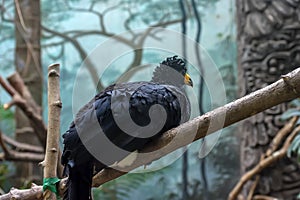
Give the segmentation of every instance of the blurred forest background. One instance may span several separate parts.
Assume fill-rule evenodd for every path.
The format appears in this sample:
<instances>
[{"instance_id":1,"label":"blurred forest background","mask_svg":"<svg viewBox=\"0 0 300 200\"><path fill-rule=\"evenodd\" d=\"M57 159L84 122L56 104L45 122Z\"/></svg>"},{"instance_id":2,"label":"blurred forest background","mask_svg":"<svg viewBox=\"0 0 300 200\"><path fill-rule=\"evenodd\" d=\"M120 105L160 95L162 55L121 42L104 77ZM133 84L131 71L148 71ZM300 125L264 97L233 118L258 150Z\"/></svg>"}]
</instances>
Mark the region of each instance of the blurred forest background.
<instances>
[{"instance_id":1,"label":"blurred forest background","mask_svg":"<svg viewBox=\"0 0 300 200\"><path fill-rule=\"evenodd\" d=\"M61 120L61 134L65 132L73 118L73 93L79 70L84 60L91 81L80 87L100 90L117 81L149 80L152 69L142 68L149 63L160 63L165 57L174 55L169 48L159 50L147 48L151 42L163 43L166 38L157 28L163 28L185 34L188 38L201 44L201 51L195 47L184 47L184 38L178 38L174 43L182 49L182 55L189 57L190 48L197 56L198 66L189 65L188 68L195 85L192 92L197 101L192 101L193 117L197 116L277 80L283 74L294 68L298 61L291 62L292 57L296 58L298 43L294 44L291 38L284 38L283 32L292 37L299 39L299 23L296 27L286 28L284 23L295 24L291 18L296 16L300 6L292 0L279 6L275 3L262 3L252 0L248 2L244 0L163 0L110 0L2 0L0 4L0 75L4 78L10 78L15 71L19 72L39 108L35 112L47 122L47 66L55 62L61 64L61 96L63 104ZM248 170L256 164L276 133L291 116L300 115L295 109L280 117L291 104L287 104L264 114L272 115L265 119L263 114L244 122L230 127L223 130L215 145L216 138L210 138L191 144L185 154L170 165L159 170L145 173L130 173L93 190L95 199L158 199L225 199L239 179L242 173ZM28 188L32 182L41 183L41 169L37 165L39 159L8 157L2 151L0 167L0 193L6 193L11 187ZM0 129L3 134L23 144L40 146L40 141L36 137L29 121L23 111L16 107L4 109L3 105L11 100L11 96L0 87ZM283 172L261 174L263 181L256 192L268 195L282 196L292 199L296 197L300 189L299 166L294 159ZM105 52L114 53L117 48L126 48L128 52L110 63L99 82L96 69L102 64L84 59L108 40L111 45ZM217 91L221 89L217 83L214 89L205 84L205 79L214 79L210 72L216 69L220 71L225 96L211 95L212 90ZM264 21L263 14L277 17L277 27L269 21ZM201 156L201 147L206 144L213 150L206 152L208 156ZM277 45L258 46L269 40L271 34ZM159 168L171 158L167 156L153 165ZM282 54L272 55L274 51L294 52L282 59ZM294 179L273 180L274 177L285 177L293 174ZM290 16L282 15L289 8L295 9ZM119 78L131 70L135 70L131 76ZM256 135L249 144L249 134ZM256 59L259 54L267 54L262 58ZM265 132L264 138L258 136L261 132ZM23 151L16 145L14 151ZM283 68L288 64L292 64L292 68ZM7 137L0 140L9 143ZM245 17L237 21L236 16ZM282 35L276 37L276 30ZM212 96L223 99L213 100ZM266 26L261 27L259 21ZM245 148L240 148L241 143ZM294 107L299 106L296 102ZM293 186L284 187L289 184Z\"/></svg>"}]
</instances>

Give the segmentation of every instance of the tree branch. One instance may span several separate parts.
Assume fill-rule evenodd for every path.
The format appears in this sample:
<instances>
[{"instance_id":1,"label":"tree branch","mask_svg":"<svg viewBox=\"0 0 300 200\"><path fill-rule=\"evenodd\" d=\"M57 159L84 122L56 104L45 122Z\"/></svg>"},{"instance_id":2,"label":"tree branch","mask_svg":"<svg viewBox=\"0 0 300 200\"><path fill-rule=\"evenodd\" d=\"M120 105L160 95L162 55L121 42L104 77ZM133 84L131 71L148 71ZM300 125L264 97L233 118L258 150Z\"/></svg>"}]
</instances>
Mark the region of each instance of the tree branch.
<instances>
[{"instance_id":1,"label":"tree branch","mask_svg":"<svg viewBox=\"0 0 300 200\"><path fill-rule=\"evenodd\" d=\"M225 127L254 115L281 103L291 100L300 96L300 93L294 91L292 88L300 88L300 67L287 75L290 80L290 84L288 84L282 79L268 86L239 99L224 106L216 109L185 123L178 127L166 132L159 139L154 141L143 150L140 152L153 152L163 147L164 147L172 141L172 146L170 145L162 152L160 151L150 156L146 156L139 153L136 159L131 166L125 168L119 167L119 171L112 169L106 169L94 176L94 186L98 186L106 182L116 178L124 174L128 171L132 170L140 166L142 166L167 154L181 147L188 145L192 141L189 141L189 136L193 135L196 130L195 141ZM224 124L219 124L223 122L224 118Z\"/></svg>"},{"instance_id":2,"label":"tree branch","mask_svg":"<svg viewBox=\"0 0 300 200\"><path fill-rule=\"evenodd\" d=\"M298 116L294 116L283 128L282 127L276 135L272 140L269 146L269 147L263 155L261 156L260 161L261 161L267 157L271 156L274 151L278 149L279 145L283 143L284 138L293 130L294 126L299 118ZM256 188L258 184L260 179L260 175L256 175L255 181L252 183L251 187L247 196L247 200L252 200Z\"/></svg>"},{"instance_id":3,"label":"tree branch","mask_svg":"<svg viewBox=\"0 0 300 200\"><path fill-rule=\"evenodd\" d=\"M45 164L44 169L44 178L57 178L57 166L59 158L58 159L59 153L59 148L60 126L60 115L62 104L60 99L59 72L59 64L53 64L48 67L48 131L46 149L45 159L44 164ZM56 200L56 194L47 189L44 194L44 200Z\"/></svg>"},{"instance_id":4,"label":"tree branch","mask_svg":"<svg viewBox=\"0 0 300 200\"><path fill-rule=\"evenodd\" d=\"M7 109L11 107L13 105L17 105L26 115L30 121L31 124L39 140L43 146L44 147L45 147L47 130L42 117L40 113L40 108L34 101L31 96L29 91L25 85L21 77L16 73L15 74L8 78L11 84L12 85L8 85L6 81L0 76L0 85L12 96L12 100L10 103L4 104L4 108Z\"/></svg>"},{"instance_id":5,"label":"tree branch","mask_svg":"<svg viewBox=\"0 0 300 200\"><path fill-rule=\"evenodd\" d=\"M117 169L109 168L103 170L94 176L93 181L93 186L96 187L104 183L117 178L138 167L150 163L154 160L156 160L169 153L192 142L189 137L193 136L193 141L199 140L209 134L247 118L272 107L279 104L296 98L300 96L300 93L294 88L300 88L300 67L287 75L289 78L289 85L282 79L266 87L252 93L235 101L218 108L194 119L166 132L159 138L147 145L140 153L151 152L153 153L151 155L139 154L136 156L136 160L132 161L130 166L125 167L120 165L112 166ZM266 160L267 163L286 155L283 150L279 150ZM287 148L295 135L296 134L291 134L285 142L284 148ZM64 188L62 182L59 188ZM41 189L34 194L41 192ZM0 200L2 200L2 196L0 196ZM155 151L159 149L162 151Z\"/></svg>"},{"instance_id":6,"label":"tree branch","mask_svg":"<svg viewBox=\"0 0 300 200\"><path fill-rule=\"evenodd\" d=\"M20 190L13 188L8 192L10 193L5 194L1 196L0 195L0 200L10 200L14 199L16 200L20 199L25 200L42 200L43 192L42 186L38 186L34 184L33 183L30 189Z\"/></svg>"},{"instance_id":7,"label":"tree branch","mask_svg":"<svg viewBox=\"0 0 300 200\"><path fill-rule=\"evenodd\" d=\"M279 199L274 197L263 195L255 195L253 199L254 200L279 200Z\"/></svg>"},{"instance_id":8,"label":"tree branch","mask_svg":"<svg viewBox=\"0 0 300 200\"><path fill-rule=\"evenodd\" d=\"M294 116L284 127L279 130L279 131L273 139L268 149L263 157L266 157L271 156L272 153L277 149L278 149L279 145L282 144L283 139L291 132L292 132L296 123L299 118L299 116Z\"/></svg>"},{"instance_id":9,"label":"tree branch","mask_svg":"<svg viewBox=\"0 0 300 200\"><path fill-rule=\"evenodd\" d=\"M229 200L235 200L240 192L244 184L249 180L255 175L259 173L264 169L285 156L286 156L288 149L293 140L300 130L300 126L297 126L288 137L284 143L283 147L280 150L276 151L269 156L265 158L264 158L252 169L243 175L242 177L235 187L230 193L228 199Z\"/></svg>"},{"instance_id":10,"label":"tree branch","mask_svg":"<svg viewBox=\"0 0 300 200\"><path fill-rule=\"evenodd\" d=\"M19 142L9 137L4 134L1 134L1 130L0 133L4 142L11 146L18 151L22 152L26 152L41 153L41 154L44 153L44 149L41 147Z\"/></svg>"},{"instance_id":11,"label":"tree branch","mask_svg":"<svg viewBox=\"0 0 300 200\"><path fill-rule=\"evenodd\" d=\"M0 161L18 161L35 162L41 162L44 158L44 154L33 153L25 152L19 152L14 150L10 150L9 153L10 154L0 153Z\"/></svg>"},{"instance_id":12,"label":"tree branch","mask_svg":"<svg viewBox=\"0 0 300 200\"><path fill-rule=\"evenodd\" d=\"M82 61L85 60L86 66L89 71L90 74L94 84L96 85L100 85L103 90L104 87L101 82L99 82L98 78L97 74L98 75L96 68L87 56L87 54L80 44L76 39L76 37L70 37L66 34L58 32L54 30L52 30L44 26L40 26L43 30L52 34L60 37L73 44L73 45L78 52L80 56Z\"/></svg>"},{"instance_id":13,"label":"tree branch","mask_svg":"<svg viewBox=\"0 0 300 200\"><path fill-rule=\"evenodd\" d=\"M256 175L255 179L253 184L252 184L247 197L247 200L252 200L253 198L254 193L257 186L259 182L260 178L260 176L258 175Z\"/></svg>"},{"instance_id":14,"label":"tree branch","mask_svg":"<svg viewBox=\"0 0 300 200\"><path fill-rule=\"evenodd\" d=\"M6 82L2 77L1 75L0 78L0 85L7 91L10 96L14 96L16 93L15 89L11 87L11 86L6 83Z\"/></svg>"},{"instance_id":15,"label":"tree branch","mask_svg":"<svg viewBox=\"0 0 300 200\"><path fill-rule=\"evenodd\" d=\"M26 86L23 82L22 78L16 73L8 78L11 84L10 86L0 75L0 85L12 96L13 100L5 105L4 103L4 108L7 109L13 105L17 105L23 111L30 121L31 125L38 137L42 145L43 149L46 147L46 143L47 129L44 123L43 119L41 115L40 108L34 101L29 91ZM0 160L4 160L4 159L8 160L19 161L37 161L39 162L43 160L45 152L41 153L39 147L35 147L27 152L32 152L36 151L35 153L31 153L15 151L11 151L13 156L9 157L5 156L4 154L0 154ZM62 172L62 167L59 162L57 166L58 168L58 173L61 174ZM22 148L25 147L26 144L22 144ZM27 145L27 149L32 147ZM59 156L61 153L60 148L59 150ZM16 143L15 143L15 145L21 145ZM9 141L12 142L12 140Z\"/></svg>"},{"instance_id":16,"label":"tree branch","mask_svg":"<svg viewBox=\"0 0 300 200\"><path fill-rule=\"evenodd\" d=\"M40 115L42 110L40 106L35 102L29 90L25 84L22 78L19 74L20 73L15 73L13 74L7 78L7 79L10 84L26 101L31 108L35 110L33 111L37 113Z\"/></svg>"},{"instance_id":17,"label":"tree branch","mask_svg":"<svg viewBox=\"0 0 300 200\"><path fill-rule=\"evenodd\" d=\"M10 155L10 151L9 150L4 142L3 138L3 134L0 130L0 146L1 146L5 156L7 155L8 157Z\"/></svg>"},{"instance_id":18,"label":"tree branch","mask_svg":"<svg viewBox=\"0 0 300 200\"><path fill-rule=\"evenodd\" d=\"M5 137L6 139L9 137L5 136L0 130L0 146L2 147L3 153L0 153L0 161L5 161L3 160L10 161L38 161L40 162L43 158L44 157L43 152L41 153L35 153L29 152L31 153L25 152L21 152L10 149L6 146L5 141ZM10 140L12 140L11 138ZM28 146L30 146L29 144Z\"/></svg>"}]
</instances>

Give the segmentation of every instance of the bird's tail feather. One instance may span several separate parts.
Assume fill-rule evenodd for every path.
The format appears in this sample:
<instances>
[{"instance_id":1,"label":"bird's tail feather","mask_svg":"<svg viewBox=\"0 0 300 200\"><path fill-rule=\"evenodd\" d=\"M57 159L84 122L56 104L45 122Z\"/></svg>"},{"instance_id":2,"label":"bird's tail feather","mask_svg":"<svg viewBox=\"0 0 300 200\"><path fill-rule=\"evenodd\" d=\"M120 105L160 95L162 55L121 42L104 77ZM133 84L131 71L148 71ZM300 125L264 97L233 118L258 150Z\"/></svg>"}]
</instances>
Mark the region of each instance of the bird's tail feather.
<instances>
[{"instance_id":1,"label":"bird's tail feather","mask_svg":"<svg viewBox=\"0 0 300 200\"><path fill-rule=\"evenodd\" d=\"M74 165L76 166L71 167L68 165L64 166L68 168L66 171L70 174L68 174L67 188L64 194L63 200L92 200L91 188L92 184L93 170L93 166L91 162L87 162L89 163L82 164L78 166Z\"/></svg>"}]
</instances>

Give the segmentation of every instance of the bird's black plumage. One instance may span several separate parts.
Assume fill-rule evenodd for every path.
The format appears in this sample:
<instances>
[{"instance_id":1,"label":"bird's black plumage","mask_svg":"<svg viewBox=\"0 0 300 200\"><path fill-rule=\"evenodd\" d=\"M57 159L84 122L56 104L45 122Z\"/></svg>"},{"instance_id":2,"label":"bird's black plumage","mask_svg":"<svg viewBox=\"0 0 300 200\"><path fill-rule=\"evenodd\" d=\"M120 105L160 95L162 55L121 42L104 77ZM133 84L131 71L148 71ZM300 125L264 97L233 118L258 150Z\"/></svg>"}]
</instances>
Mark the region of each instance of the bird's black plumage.
<instances>
[{"instance_id":1,"label":"bird's black plumage","mask_svg":"<svg viewBox=\"0 0 300 200\"><path fill-rule=\"evenodd\" d=\"M61 160L62 163L65 167L65 175L69 177L67 190L64 199L77 200L86 200L91 199L91 187L94 170L98 171L122 159L131 152L142 149L147 143L164 132L179 125L179 124L188 120L190 113L190 106L182 86L187 83L185 62L175 56L166 59L156 68L151 82L137 82L117 84L110 86L98 94L88 103L84 107L80 109L74 121L67 132L63 135L64 141L64 149ZM112 145L116 146L124 150L119 152L109 149L105 146L103 137L108 138ZM192 85L191 80L188 80L190 85ZM95 152L101 152L96 156Z\"/></svg>"}]
</instances>

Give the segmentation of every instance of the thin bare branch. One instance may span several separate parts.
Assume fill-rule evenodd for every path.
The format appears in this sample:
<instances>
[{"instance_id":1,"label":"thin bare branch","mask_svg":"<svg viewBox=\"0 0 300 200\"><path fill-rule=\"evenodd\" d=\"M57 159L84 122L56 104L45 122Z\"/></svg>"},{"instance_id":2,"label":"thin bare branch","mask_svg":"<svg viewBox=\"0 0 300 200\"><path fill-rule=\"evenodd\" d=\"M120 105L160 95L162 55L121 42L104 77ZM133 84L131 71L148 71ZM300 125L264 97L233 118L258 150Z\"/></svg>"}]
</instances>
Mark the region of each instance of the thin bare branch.
<instances>
[{"instance_id":1,"label":"thin bare branch","mask_svg":"<svg viewBox=\"0 0 300 200\"><path fill-rule=\"evenodd\" d=\"M5 14L7 14L7 7L12 6L14 5L13 1L9 6L6 7L4 4L5 1L3 0L2 3L1 8L0 6L1 10L0 11L1 19L3 22L14 23L14 19L13 21L14 18L11 16L10 15L8 19L7 17L6 19Z\"/></svg>"},{"instance_id":2,"label":"thin bare branch","mask_svg":"<svg viewBox=\"0 0 300 200\"><path fill-rule=\"evenodd\" d=\"M10 151L9 150L4 142L3 138L3 134L0 130L0 146L1 146L4 153L5 157L10 155Z\"/></svg>"},{"instance_id":3,"label":"thin bare branch","mask_svg":"<svg viewBox=\"0 0 300 200\"><path fill-rule=\"evenodd\" d=\"M12 89L11 85L10 87L0 76L0 83L5 90L11 95L13 99L11 103L5 105L5 108L9 108L11 106L15 104L24 112L30 121L31 124L34 129L34 131L37 135L39 140L44 147L45 147L47 130L42 117L40 111L41 108L35 103L30 94L21 77L16 73L8 78L12 86L16 87Z\"/></svg>"},{"instance_id":4,"label":"thin bare branch","mask_svg":"<svg viewBox=\"0 0 300 200\"><path fill-rule=\"evenodd\" d=\"M282 128L280 130L273 139L269 147L264 156L264 157L268 157L269 156L277 149L278 149L279 145L282 144L283 139L293 130L296 123L299 118L298 116L295 116Z\"/></svg>"},{"instance_id":5,"label":"thin bare branch","mask_svg":"<svg viewBox=\"0 0 300 200\"><path fill-rule=\"evenodd\" d=\"M42 147L19 142L9 137L4 134L2 134L3 141L18 151L25 152L42 153L44 153L44 149Z\"/></svg>"},{"instance_id":6,"label":"thin bare branch","mask_svg":"<svg viewBox=\"0 0 300 200\"><path fill-rule=\"evenodd\" d=\"M0 153L0 161L18 161L35 162L41 162L44 158L44 154L33 153L25 152L19 152L14 150L10 150L8 155L4 153Z\"/></svg>"},{"instance_id":7,"label":"thin bare branch","mask_svg":"<svg viewBox=\"0 0 300 200\"><path fill-rule=\"evenodd\" d=\"M15 89L9 85L7 83L2 77L1 75L0 78L0 85L7 91L10 96L14 96L16 93Z\"/></svg>"},{"instance_id":8,"label":"thin bare branch","mask_svg":"<svg viewBox=\"0 0 300 200\"><path fill-rule=\"evenodd\" d=\"M279 199L274 197L263 195L255 195L253 198L253 200L279 200Z\"/></svg>"},{"instance_id":9,"label":"thin bare branch","mask_svg":"<svg viewBox=\"0 0 300 200\"><path fill-rule=\"evenodd\" d=\"M256 188L258 184L260 179L260 175L256 175L255 179L253 183L254 184L252 184L247 197L247 200L252 200L253 198L254 193Z\"/></svg>"},{"instance_id":10,"label":"thin bare branch","mask_svg":"<svg viewBox=\"0 0 300 200\"><path fill-rule=\"evenodd\" d=\"M270 144L268 150L267 148L266 153L261 156L260 161L261 162L267 157L271 156L274 152L274 151L278 149L279 145L283 143L283 141L289 133L293 130L294 126L297 121L299 117L294 117L287 123L286 123L284 127L280 129L278 133L276 135L272 140ZM258 175L257 174L255 180L252 184L249 192L247 198L247 200L251 200L252 199L256 188L260 179L260 176ZM250 177L248 178L253 178L251 177Z\"/></svg>"},{"instance_id":11,"label":"thin bare branch","mask_svg":"<svg viewBox=\"0 0 300 200\"><path fill-rule=\"evenodd\" d=\"M254 176L261 172L261 171L280 159L282 159L287 153L289 147L295 137L299 132L300 130L300 126L297 126L288 137L284 143L283 147L280 150L276 151L269 156L261 160L254 168L250 170L245 173L237 184L234 188L230 193L228 199L229 200L235 200L240 192L244 184Z\"/></svg>"},{"instance_id":12,"label":"thin bare branch","mask_svg":"<svg viewBox=\"0 0 300 200\"><path fill-rule=\"evenodd\" d=\"M96 67L93 64L87 57L87 54L83 48L78 41L74 38L70 37L66 34L55 31L43 26L41 26L43 30L50 33L60 37L72 43L73 45L77 50L80 56L82 61L85 60L86 66L90 73L94 84L96 85L100 85L103 90L104 87L100 81L98 79Z\"/></svg>"},{"instance_id":13,"label":"thin bare branch","mask_svg":"<svg viewBox=\"0 0 300 200\"><path fill-rule=\"evenodd\" d=\"M18 16L19 20L20 18L20 23L24 31L27 32L28 29L25 24L21 8L19 2L19 0L14 0L15 6Z\"/></svg>"}]
</instances>

